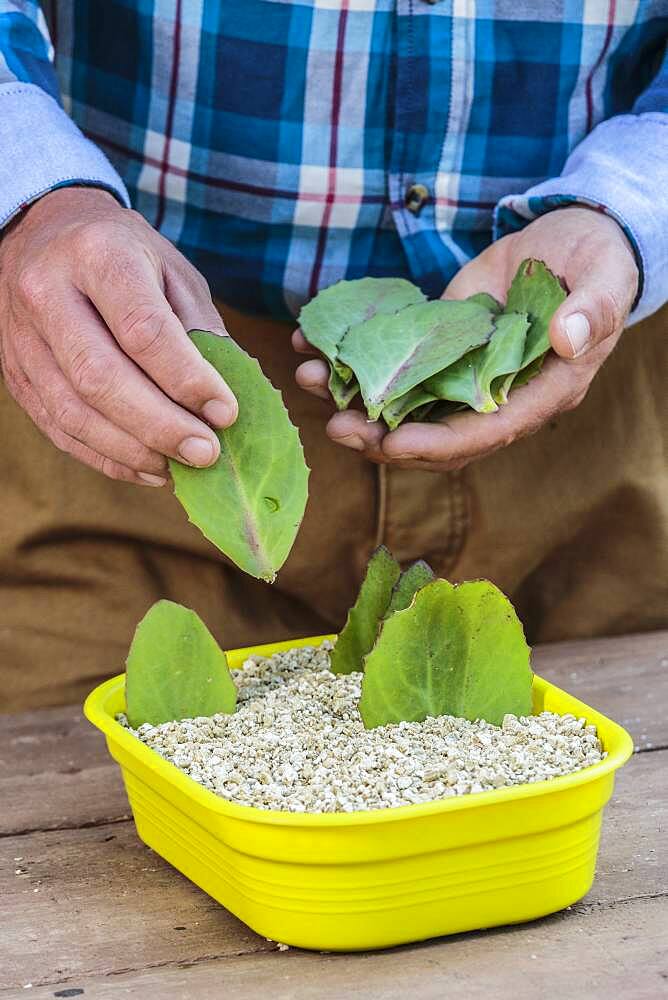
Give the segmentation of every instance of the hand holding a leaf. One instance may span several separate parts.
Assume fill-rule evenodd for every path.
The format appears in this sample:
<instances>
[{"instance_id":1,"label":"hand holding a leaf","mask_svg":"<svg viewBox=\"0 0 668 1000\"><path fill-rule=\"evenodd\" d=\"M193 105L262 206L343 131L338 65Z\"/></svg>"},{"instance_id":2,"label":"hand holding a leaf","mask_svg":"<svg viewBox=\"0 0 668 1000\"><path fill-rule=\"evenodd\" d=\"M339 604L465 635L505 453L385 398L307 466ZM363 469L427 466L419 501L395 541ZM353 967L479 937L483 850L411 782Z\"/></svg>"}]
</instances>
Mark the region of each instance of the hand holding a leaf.
<instances>
[{"instance_id":1,"label":"hand holding a leaf","mask_svg":"<svg viewBox=\"0 0 668 1000\"><path fill-rule=\"evenodd\" d=\"M109 192L94 188L64 187L46 194L28 207L3 234L0 243L0 363L8 391L55 446L111 478L149 486L165 485L168 456L196 467L210 467L219 456L219 443L213 428L227 428L236 418L238 404L222 376L205 360L185 333L189 328L203 326L221 334L225 332L203 276L136 212L123 208Z\"/></svg>"},{"instance_id":2,"label":"hand holding a leaf","mask_svg":"<svg viewBox=\"0 0 668 1000\"><path fill-rule=\"evenodd\" d=\"M359 451L372 461L435 471L457 469L535 431L552 418L575 407L582 401L593 379L620 336L637 291L638 273L633 252L619 224L603 214L585 207L569 207L543 215L520 232L500 239L459 271L444 293L444 300L473 300L495 312L500 301L512 312L516 329L500 334L498 315L494 337L487 342L471 339L472 351L441 375L426 380L386 408L384 422L352 409L334 414L326 427L330 439ZM323 360L309 360L298 367L296 379L303 388L325 399L333 395L342 410L340 385ZM509 336L517 343L523 313L529 320L523 364L504 377L498 348L492 357L492 344L501 344L501 336ZM554 286L532 270L534 261L543 261L569 291L556 294ZM313 354L313 344L298 330L292 338L296 351ZM461 390L474 375L478 394L484 390L481 404ZM401 420L412 411L413 419L390 431L392 418ZM456 400L465 400L476 412L455 412L463 405ZM542 351L551 346L553 350L542 365ZM435 399L452 401L434 408ZM507 400L507 391L513 383L515 387Z\"/></svg>"}]
</instances>

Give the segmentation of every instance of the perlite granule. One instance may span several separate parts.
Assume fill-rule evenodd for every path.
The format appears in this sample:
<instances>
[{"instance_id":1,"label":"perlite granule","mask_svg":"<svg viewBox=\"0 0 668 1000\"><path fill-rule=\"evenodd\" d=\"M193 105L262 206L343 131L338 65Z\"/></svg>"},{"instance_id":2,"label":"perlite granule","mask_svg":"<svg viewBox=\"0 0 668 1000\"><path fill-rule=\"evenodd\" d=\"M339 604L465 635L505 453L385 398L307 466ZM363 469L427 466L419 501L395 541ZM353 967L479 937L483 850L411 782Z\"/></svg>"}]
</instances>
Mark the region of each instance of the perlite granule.
<instances>
[{"instance_id":1,"label":"perlite granule","mask_svg":"<svg viewBox=\"0 0 668 1000\"><path fill-rule=\"evenodd\" d=\"M236 713L140 727L134 732L141 741L205 787L229 801L258 808L297 812L343 812L399 806L537 781L573 772L598 762L605 756L594 727L573 716L549 713L523 718L506 715L502 727L445 716L365 730L357 710L362 674L334 675L329 669L330 642L318 648L296 648L269 658L251 657L242 670L231 671L239 691Z\"/></svg>"}]
</instances>

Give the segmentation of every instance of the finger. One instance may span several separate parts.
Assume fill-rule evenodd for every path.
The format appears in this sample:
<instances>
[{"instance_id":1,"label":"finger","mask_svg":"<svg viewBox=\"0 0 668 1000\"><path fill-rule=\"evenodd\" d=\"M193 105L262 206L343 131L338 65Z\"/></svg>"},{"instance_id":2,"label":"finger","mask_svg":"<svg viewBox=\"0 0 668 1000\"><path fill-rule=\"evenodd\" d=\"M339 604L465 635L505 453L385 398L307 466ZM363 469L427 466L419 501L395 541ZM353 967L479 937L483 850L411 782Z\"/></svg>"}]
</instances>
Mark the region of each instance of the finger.
<instances>
[{"instance_id":1,"label":"finger","mask_svg":"<svg viewBox=\"0 0 668 1000\"><path fill-rule=\"evenodd\" d=\"M328 388L329 372L329 368L325 362L318 360L310 360L299 365L295 373L295 379L300 387L322 399L331 401L331 395Z\"/></svg>"},{"instance_id":2,"label":"finger","mask_svg":"<svg viewBox=\"0 0 668 1000\"><path fill-rule=\"evenodd\" d=\"M298 328L291 336L292 348L298 353L310 355L315 355L319 354L318 350L309 343L304 336L302 330Z\"/></svg>"},{"instance_id":3,"label":"finger","mask_svg":"<svg viewBox=\"0 0 668 1000\"><path fill-rule=\"evenodd\" d=\"M148 255L101 243L105 247L95 267L88 267L78 274L78 287L91 301L125 354L159 386L167 396L192 412L200 415L211 425L222 428L230 425L236 419L238 408L233 394L220 374L205 360L187 335L183 325L166 299L156 273L155 265ZM196 320L196 302L191 302L187 314ZM211 318L210 307L203 307Z\"/></svg>"},{"instance_id":4,"label":"finger","mask_svg":"<svg viewBox=\"0 0 668 1000\"><path fill-rule=\"evenodd\" d=\"M169 260L164 278L165 284L165 296L185 331L204 330L224 336L228 335L223 319L212 299L208 284L202 275L176 252Z\"/></svg>"},{"instance_id":5,"label":"finger","mask_svg":"<svg viewBox=\"0 0 668 1000\"><path fill-rule=\"evenodd\" d=\"M166 462L163 455L146 447L133 435L115 426L76 395L58 367L49 347L35 332L24 330L19 349L19 362L25 371L29 371L31 385L52 421L63 433L85 445L95 453L149 476L150 485L165 485Z\"/></svg>"},{"instance_id":6,"label":"finger","mask_svg":"<svg viewBox=\"0 0 668 1000\"><path fill-rule=\"evenodd\" d=\"M442 298L462 300L480 292L485 292L491 295L499 302L505 302L509 283L503 262L494 251L494 245L473 260L462 267L450 281L443 294Z\"/></svg>"},{"instance_id":7,"label":"finger","mask_svg":"<svg viewBox=\"0 0 668 1000\"><path fill-rule=\"evenodd\" d=\"M331 440L357 451L364 452L366 457L372 460L382 461L386 460L381 447L381 443L387 432L383 424L369 421L364 414L358 411L349 410L334 414L328 423L326 431Z\"/></svg>"},{"instance_id":8,"label":"finger","mask_svg":"<svg viewBox=\"0 0 668 1000\"><path fill-rule=\"evenodd\" d=\"M70 455L85 465L103 474L111 479L146 486L163 486L163 481L158 482L151 474L142 474L111 459L96 452L56 427L31 384L26 372L21 372L20 382L14 382L10 390L15 399L31 418L40 431L60 450Z\"/></svg>"},{"instance_id":9,"label":"finger","mask_svg":"<svg viewBox=\"0 0 668 1000\"><path fill-rule=\"evenodd\" d=\"M589 251L590 257L587 262L577 261L570 265L566 278L570 293L551 319L549 334L551 343L556 353L565 358L578 358L608 339L621 333L637 292L638 271L630 249L621 241L616 241L608 246L597 244Z\"/></svg>"},{"instance_id":10,"label":"finger","mask_svg":"<svg viewBox=\"0 0 668 1000\"><path fill-rule=\"evenodd\" d=\"M43 333L62 372L79 398L108 419L111 423L133 435L150 449L197 467L207 467L217 460L220 450L218 438L210 428L161 392L119 348L89 302L77 293L69 296L54 296L54 301L62 304L53 309L52 321Z\"/></svg>"},{"instance_id":11,"label":"finger","mask_svg":"<svg viewBox=\"0 0 668 1000\"><path fill-rule=\"evenodd\" d=\"M441 423L427 424L416 423L406 424L384 437L381 445L384 456L393 460L419 460L437 463L448 463L449 467L455 467L454 463L463 463L490 453L536 430L555 414L574 408L583 399L596 367L575 366L553 356L546 362L540 375L526 386L515 390L508 404L491 414L466 413L456 414Z\"/></svg>"},{"instance_id":12,"label":"finger","mask_svg":"<svg viewBox=\"0 0 668 1000\"><path fill-rule=\"evenodd\" d=\"M380 443L388 432L381 422L368 422L363 414L357 411L348 411L344 413L339 413L332 417L327 427L327 433L333 441L357 451L365 458L377 464L390 464L399 469L441 472L447 470L445 465L438 463L431 463L418 460L393 460L383 453ZM447 468L460 468L462 463L451 463Z\"/></svg>"}]
</instances>

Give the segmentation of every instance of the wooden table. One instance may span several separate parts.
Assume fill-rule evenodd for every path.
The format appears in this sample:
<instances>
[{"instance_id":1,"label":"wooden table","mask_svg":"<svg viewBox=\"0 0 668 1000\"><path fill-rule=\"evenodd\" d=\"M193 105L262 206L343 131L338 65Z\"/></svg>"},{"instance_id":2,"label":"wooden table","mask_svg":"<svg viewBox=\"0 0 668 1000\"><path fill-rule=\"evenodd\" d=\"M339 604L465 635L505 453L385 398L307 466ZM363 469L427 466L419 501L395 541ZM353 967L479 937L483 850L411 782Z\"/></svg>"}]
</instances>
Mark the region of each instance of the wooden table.
<instances>
[{"instance_id":1,"label":"wooden table","mask_svg":"<svg viewBox=\"0 0 668 1000\"><path fill-rule=\"evenodd\" d=\"M147 1000L273 999L336 1000L353 996L400 1000L410 997L533 1000L537 998L651 1000L668 995L668 837L668 631L641 636L556 644L535 650L536 670L624 724L633 735L638 753L621 773L607 811L596 882L588 897L565 912L530 924L456 936L382 952L340 955L282 950L252 932L143 845L136 836L118 771L108 756L102 737L83 720L78 706L0 717L0 859L0 997L140 998Z\"/></svg>"}]
</instances>

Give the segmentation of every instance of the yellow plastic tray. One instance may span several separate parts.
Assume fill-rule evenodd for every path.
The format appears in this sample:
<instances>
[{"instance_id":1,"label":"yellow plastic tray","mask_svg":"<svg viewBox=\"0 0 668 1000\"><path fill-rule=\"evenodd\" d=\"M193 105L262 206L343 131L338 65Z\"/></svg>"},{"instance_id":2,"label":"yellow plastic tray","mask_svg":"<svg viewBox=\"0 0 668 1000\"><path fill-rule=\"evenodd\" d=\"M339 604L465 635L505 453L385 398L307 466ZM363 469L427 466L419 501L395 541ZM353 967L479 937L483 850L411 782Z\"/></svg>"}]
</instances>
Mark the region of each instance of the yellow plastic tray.
<instances>
[{"instance_id":1,"label":"yellow plastic tray","mask_svg":"<svg viewBox=\"0 0 668 1000\"><path fill-rule=\"evenodd\" d=\"M534 681L534 710L573 714L595 725L608 756L601 762L574 774L547 781L391 809L332 814L300 814L262 810L230 803L208 791L149 749L115 721L115 714L124 710L124 674L99 685L87 698L84 710L88 720L105 734L110 753L120 765L139 837L167 861L261 935L303 948L333 950L373 949L475 929L530 920L564 908L586 894L593 882L603 809L612 792L615 772L632 754L632 740L620 726L537 676ZM318 645L326 636L236 650L227 654L230 667L240 667L250 653L266 655L300 645Z\"/></svg>"}]
</instances>

